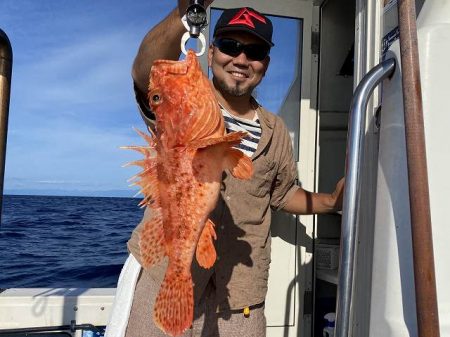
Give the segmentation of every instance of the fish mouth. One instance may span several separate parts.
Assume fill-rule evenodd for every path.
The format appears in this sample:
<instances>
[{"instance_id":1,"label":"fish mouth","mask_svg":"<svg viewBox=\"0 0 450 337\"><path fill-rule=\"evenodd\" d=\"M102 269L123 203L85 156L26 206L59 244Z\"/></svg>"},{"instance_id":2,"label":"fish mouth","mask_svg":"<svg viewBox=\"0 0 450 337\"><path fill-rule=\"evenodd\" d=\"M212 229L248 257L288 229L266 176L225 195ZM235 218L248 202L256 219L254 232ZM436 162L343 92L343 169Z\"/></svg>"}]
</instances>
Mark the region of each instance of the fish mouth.
<instances>
[{"instance_id":1,"label":"fish mouth","mask_svg":"<svg viewBox=\"0 0 450 337\"><path fill-rule=\"evenodd\" d=\"M190 73L193 73L200 69L200 65L196 55L193 50L189 50L186 56L186 59L182 61L168 60L163 59L155 60L152 67L161 69L164 73L168 74L177 75L186 75Z\"/></svg>"},{"instance_id":2,"label":"fish mouth","mask_svg":"<svg viewBox=\"0 0 450 337\"><path fill-rule=\"evenodd\" d=\"M186 56L186 62L188 66L188 70L191 71L195 71L200 70L200 64L198 60L198 58L196 54L193 50L189 50Z\"/></svg>"},{"instance_id":3,"label":"fish mouth","mask_svg":"<svg viewBox=\"0 0 450 337\"><path fill-rule=\"evenodd\" d=\"M200 65L198 59L198 58L193 50L188 50L186 57L184 61L174 61L176 66L172 69L170 70L174 71L178 74L183 74L194 73L200 69Z\"/></svg>"},{"instance_id":4,"label":"fish mouth","mask_svg":"<svg viewBox=\"0 0 450 337\"><path fill-rule=\"evenodd\" d=\"M155 60L152 67L154 69L160 69L161 72L166 74L177 75L184 75L188 73L188 65L184 62L169 60Z\"/></svg>"}]
</instances>

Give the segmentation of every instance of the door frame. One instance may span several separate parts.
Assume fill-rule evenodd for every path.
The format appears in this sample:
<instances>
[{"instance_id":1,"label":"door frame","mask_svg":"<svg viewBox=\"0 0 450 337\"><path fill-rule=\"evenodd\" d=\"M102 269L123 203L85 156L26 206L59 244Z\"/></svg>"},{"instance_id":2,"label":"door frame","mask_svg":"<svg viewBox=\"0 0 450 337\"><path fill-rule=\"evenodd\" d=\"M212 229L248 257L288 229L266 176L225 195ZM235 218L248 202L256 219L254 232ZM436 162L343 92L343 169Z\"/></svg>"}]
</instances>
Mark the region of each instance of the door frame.
<instances>
[{"instance_id":1,"label":"door frame","mask_svg":"<svg viewBox=\"0 0 450 337\"><path fill-rule=\"evenodd\" d=\"M283 0L274 1L246 0L244 6L252 7L265 14L282 17L303 19L302 50L301 91L299 135L297 171L301 186L307 190L312 191L317 191L318 127L317 92L319 55L312 55L312 32L319 32L319 6L315 6L313 1ZM297 217L304 230L297 230L296 262L296 274L295 292L296 296L295 307L295 313L293 325L272 327L268 326L267 337L284 336L311 336L312 330L312 307L310 313L304 314L305 298L309 297L313 290L313 242L316 217L311 215ZM240 0L215 0L207 12L209 23L211 9L221 9L242 7L244 3ZM207 69L207 58L205 54L201 59L202 68ZM205 30L204 35L209 42L209 31Z\"/></svg>"}]
</instances>

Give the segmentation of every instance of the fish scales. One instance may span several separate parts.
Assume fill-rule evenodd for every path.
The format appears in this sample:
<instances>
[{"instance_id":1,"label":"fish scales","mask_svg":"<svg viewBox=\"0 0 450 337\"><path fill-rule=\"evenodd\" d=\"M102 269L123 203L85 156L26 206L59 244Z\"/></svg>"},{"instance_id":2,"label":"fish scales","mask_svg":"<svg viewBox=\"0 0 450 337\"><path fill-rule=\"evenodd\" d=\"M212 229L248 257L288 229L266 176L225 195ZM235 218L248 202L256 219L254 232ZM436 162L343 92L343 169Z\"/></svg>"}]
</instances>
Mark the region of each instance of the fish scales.
<instances>
[{"instance_id":1,"label":"fish scales","mask_svg":"<svg viewBox=\"0 0 450 337\"><path fill-rule=\"evenodd\" d=\"M202 268L211 268L216 260L216 253L214 243L216 236L213 223L208 217L217 203L223 171L228 170L234 176L240 179L250 179L253 173L253 167L250 158L233 147L241 141L247 134L243 132L226 133L223 118L212 85L203 73L194 51L189 51L184 61L156 60L151 69L148 97L151 110L156 114L156 132L145 133L137 131L149 145L128 147L143 154L145 158L131 163L140 166L143 170L135 178L144 196L141 205L150 209L150 216L146 221L139 240L143 268L150 268L166 257L168 258L168 266L153 308L153 318L156 325L168 335L178 336L191 326L193 318L193 284L190 270L194 256Z\"/></svg>"}]
</instances>

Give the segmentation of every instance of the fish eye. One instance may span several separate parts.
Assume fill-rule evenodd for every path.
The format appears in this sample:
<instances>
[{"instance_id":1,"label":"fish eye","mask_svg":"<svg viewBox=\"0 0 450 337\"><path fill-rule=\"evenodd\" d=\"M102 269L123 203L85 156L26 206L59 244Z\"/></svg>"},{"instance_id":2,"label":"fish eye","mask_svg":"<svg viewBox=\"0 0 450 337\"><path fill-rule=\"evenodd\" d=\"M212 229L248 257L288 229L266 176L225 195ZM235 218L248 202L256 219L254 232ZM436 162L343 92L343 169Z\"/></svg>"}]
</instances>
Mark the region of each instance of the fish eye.
<instances>
[{"instance_id":1,"label":"fish eye","mask_svg":"<svg viewBox=\"0 0 450 337\"><path fill-rule=\"evenodd\" d=\"M150 104L157 105L162 103L162 96L159 92L155 91L154 92L150 92L149 95L150 100Z\"/></svg>"}]
</instances>

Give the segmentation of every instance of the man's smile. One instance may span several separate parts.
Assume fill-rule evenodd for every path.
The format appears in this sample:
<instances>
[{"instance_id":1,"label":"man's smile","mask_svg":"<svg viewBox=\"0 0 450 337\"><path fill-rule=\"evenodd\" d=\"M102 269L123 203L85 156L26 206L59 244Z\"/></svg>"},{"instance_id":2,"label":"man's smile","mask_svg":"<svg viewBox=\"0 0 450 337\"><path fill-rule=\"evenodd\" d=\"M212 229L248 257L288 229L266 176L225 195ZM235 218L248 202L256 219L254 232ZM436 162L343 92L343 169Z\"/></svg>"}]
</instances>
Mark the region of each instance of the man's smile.
<instances>
[{"instance_id":1,"label":"man's smile","mask_svg":"<svg viewBox=\"0 0 450 337\"><path fill-rule=\"evenodd\" d=\"M232 71L227 72L233 77L239 79L244 79L249 78L248 74L242 72Z\"/></svg>"}]
</instances>

